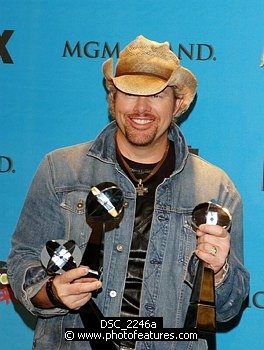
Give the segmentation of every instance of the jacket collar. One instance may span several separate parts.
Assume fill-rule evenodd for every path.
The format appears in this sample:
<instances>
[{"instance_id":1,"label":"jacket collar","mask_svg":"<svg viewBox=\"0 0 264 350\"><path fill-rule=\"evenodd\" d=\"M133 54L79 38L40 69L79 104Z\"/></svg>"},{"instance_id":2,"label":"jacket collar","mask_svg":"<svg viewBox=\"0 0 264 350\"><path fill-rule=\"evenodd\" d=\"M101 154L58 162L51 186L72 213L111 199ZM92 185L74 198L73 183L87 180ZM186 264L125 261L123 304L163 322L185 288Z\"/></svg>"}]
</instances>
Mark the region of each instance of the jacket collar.
<instances>
[{"instance_id":1,"label":"jacket collar","mask_svg":"<svg viewBox=\"0 0 264 350\"><path fill-rule=\"evenodd\" d=\"M88 153L89 156L95 157L99 159L108 163L116 163L115 140L115 135L117 128L116 122L113 121L105 127L97 137L94 141ZM181 171L184 167L189 153L187 144L183 135L179 127L175 123L171 128L169 132L169 139L173 141L175 146L176 162L175 172Z\"/></svg>"}]
</instances>

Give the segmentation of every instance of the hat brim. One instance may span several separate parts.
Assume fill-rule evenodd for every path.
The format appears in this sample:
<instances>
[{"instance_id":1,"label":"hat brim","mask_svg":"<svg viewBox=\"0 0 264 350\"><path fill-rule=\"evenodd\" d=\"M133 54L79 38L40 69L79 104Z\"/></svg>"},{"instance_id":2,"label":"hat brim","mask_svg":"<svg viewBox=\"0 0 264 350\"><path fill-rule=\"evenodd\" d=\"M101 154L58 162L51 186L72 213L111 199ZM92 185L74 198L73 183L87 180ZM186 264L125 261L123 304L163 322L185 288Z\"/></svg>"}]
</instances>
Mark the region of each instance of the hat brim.
<instances>
[{"instance_id":1,"label":"hat brim","mask_svg":"<svg viewBox=\"0 0 264 350\"><path fill-rule=\"evenodd\" d=\"M112 77L113 82L117 89L123 92L128 94L141 95L151 95L156 94L160 92L166 88L169 82L164 80L156 77L145 75L124 75L119 77Z\"/></svg>"}]
</instances>

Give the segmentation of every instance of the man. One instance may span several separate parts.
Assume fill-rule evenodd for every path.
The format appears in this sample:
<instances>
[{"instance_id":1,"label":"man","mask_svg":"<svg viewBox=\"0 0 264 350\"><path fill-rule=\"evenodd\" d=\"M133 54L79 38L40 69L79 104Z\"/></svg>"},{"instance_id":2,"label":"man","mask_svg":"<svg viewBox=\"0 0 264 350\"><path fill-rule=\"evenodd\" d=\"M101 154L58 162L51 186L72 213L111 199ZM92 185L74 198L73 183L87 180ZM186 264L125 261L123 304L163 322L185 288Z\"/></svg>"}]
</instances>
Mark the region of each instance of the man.
<instances>
[{"instance_id":1,"label":"man","mask_svg":"<svg viewBox=\"0 0 264 350\"><path fill-rule=\"evenodd\" d=\"M105 62L103 68L107 88L109 92L109 109L114 119L93 142L57 150L47 155L41 164L31 186L12 240L12 249L8 262L9 279L16 296L30 312L38 316L34 342L35 349L90 349L88 342L65 342L63 329L84 327L78 310L90 300L93 291L99 291L93 299L104 316L122 316L163 317L163 326L167 328L183 328L192 290L195 269L199 257L214 273L216 292L216 317L219 322L228 321L239 313L242 304L248 293L248 274L243 265L242 207L240 195L226 174L220 169L189 152L184 137L175 123L176 118L188 109L196 93L197 81L192 73L181 66L177 57L170 49L168 43L158 43L139 36L120 53L114 76L112 58ZM75 240L83 253L92 231L85 221L85 203L87 195L93 186L105 182L112 182L122 190L125 199L123 217L119 225L105 235L103 246L103 266L102 281L87 277L88 267L83 265L50 279L40 260L41 251L48 240ZM233 218L230 232L218 225L201 224L196 233L192 230L191 217L195 205L214 200L229 210ZM205 338L198 341L135 341L122 342L119 349L207 349Z\"/></svg>"}]
</instances>

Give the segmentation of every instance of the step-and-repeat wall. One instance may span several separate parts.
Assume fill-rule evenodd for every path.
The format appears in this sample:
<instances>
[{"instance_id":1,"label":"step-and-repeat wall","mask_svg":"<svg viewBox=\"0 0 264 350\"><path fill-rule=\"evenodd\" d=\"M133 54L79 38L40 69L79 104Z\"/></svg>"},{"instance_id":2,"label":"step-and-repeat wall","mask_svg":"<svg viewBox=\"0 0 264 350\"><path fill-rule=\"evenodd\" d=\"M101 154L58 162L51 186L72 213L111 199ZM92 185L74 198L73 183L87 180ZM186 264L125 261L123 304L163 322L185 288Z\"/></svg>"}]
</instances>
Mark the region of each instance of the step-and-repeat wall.
<instances>
[{"instance_id":1,"label":"step-and-repeat wall","mask_svg":"<svg viewBox=\"0 0 264 350\"><path fill-rule=\"evenodd\" d=\"M169 0L163 2L159 0L118 0L82 1L36 0L6 1L0 0L0 213L0 347L4 349L31 349L35 319L14 299L6 279L6 261L10 248L10 240L32 178L39 163L45 154L54 149L93 139L108 122L106 93L103 87L102 64L109 57L116 58L123 47L140 34L157 41L170 41L172 49L179 57L184 65L193 71L199 80L197 101L190 116L181 125L189 145L198 150L200 155L224 169L234 181L242 195L244 203L244 229L245 263L251 274L251 285L248 305L240 320L230 327L217 333L216 348L220 350L259 349L264 347L263 327L264 321L264 262L263 197L264 73L264 2L260 0L185 1Z\"/></svg>"}]
</instances>

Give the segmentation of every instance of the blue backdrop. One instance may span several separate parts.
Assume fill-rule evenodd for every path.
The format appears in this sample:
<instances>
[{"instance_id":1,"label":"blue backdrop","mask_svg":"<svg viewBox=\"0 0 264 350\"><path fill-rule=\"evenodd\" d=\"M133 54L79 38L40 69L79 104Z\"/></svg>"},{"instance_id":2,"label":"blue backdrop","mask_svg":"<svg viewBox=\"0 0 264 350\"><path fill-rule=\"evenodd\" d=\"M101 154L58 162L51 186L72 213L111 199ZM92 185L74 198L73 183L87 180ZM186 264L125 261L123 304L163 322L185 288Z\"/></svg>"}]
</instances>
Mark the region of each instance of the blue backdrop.
<instances>
[{"instance_id":1,"label":"blue backdrop","mask_svg":"<svg viewBox=\"0 0 264 350\"><path fill-rule=\"evenodd\" d=\"M263 348L262 328L264 316L264 281L262 252L264 247L263 224L263 166L264 102L263 93L264 71L263 65L264 43L264 2L260 0L221 0L184 1L170 0L163 2L159 0L116 0L84 1L34 0L0 1L0 240L0 278L6 272L4 264L10 250L10 239L14 229L29 186L37 166L45 154L53 149L93 139L108 122L106 95L102 83L101 65L110 56L116 57L119 51L139 34L157 41L169 41L174 52L181 57L182 64L194 72L199 82L197 102L190 116L181 126L189 145L199 149L200 155L224 169L236 184L244 199L244 223L245 263L251 274L251 286L249 305L237 326L228 331L218 333L216 342L218 350L257 349ZM34 319L18 304L13 299L9 288L1 278L0 289L0 339L5 349L30 349L33 335Z\"/></svg>"}]
</instances>

